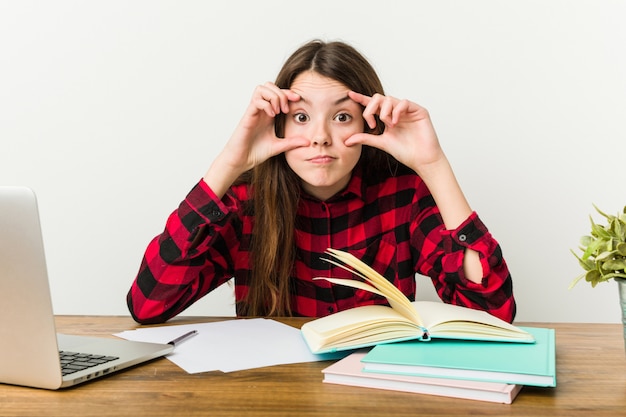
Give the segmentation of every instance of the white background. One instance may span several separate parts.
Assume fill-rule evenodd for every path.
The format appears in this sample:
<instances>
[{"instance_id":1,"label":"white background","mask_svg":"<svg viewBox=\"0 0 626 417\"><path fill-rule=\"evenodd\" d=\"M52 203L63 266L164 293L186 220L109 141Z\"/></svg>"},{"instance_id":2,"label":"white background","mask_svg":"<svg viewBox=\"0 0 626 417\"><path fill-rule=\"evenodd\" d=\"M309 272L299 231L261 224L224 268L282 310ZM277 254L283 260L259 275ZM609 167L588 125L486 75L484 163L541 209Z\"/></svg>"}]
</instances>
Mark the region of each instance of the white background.
<instances>
[{"instance_id":1,"label":"white background","mask_svg":"<svg viewBox=\"0 0 626 417\"><path fill-rule=\"evenodd\" d=\"M519 320L543 321L616 322L620 319L615 282L592 288L585 282L568 291L568 285L581 270L570 252L589 228L588 216L594 213L592 203L613 214L625 206L626 121L626 1L475 0L471 1L226 1L0 1L0 184L31 186L38 195L55 310L56 314L128 314L124 299L149 240L162 231L166 218L204 173L235 127L256 85L273 79L286 57L301 44L313 38L348 41L373 62L389 94L415 101L429 108L442 143L471 204L501 243L514 280ZM233 315L231 288L222 288L188 310L188 314ZM423 298L433 297L429 279L419 278L418 289Z\"/></svg>"}]
</instances>

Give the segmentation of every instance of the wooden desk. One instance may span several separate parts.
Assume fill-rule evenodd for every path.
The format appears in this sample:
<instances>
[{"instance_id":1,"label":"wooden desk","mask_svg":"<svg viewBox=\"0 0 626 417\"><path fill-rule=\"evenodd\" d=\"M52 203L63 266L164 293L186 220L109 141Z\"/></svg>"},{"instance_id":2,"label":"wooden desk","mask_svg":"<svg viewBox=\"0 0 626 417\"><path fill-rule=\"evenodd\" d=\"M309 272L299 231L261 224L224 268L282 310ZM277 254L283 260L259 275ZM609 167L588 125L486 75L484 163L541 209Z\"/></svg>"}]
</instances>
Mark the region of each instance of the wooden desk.
<instances>
[{"instance_id":1,"label":"wooden desk","mask_svg":"<svg viewBox=\"0 0 626 417\"><path fill-rule=\"evenodd\" d=\"M510 405L327 384L322 383L321 370L330 364L325 362L285 365L224 374L216 372L190 375L164 358L88 383L60 391L48 391L0 384L0 416L204 416L344 416L472 415L495 416L626 416L626 359L621 324L579 324L523 323L527 325L556 328L557 338L557 389L524 387L514 402ZM73 334L107 335L138 326L128 317L101 317L59 316L57 320L58 331ZM169 324L181 324L212 320L207 318L176 318ZM305 319L286 319L280 321L299 327Z\"/></svg>"}]
</instances>

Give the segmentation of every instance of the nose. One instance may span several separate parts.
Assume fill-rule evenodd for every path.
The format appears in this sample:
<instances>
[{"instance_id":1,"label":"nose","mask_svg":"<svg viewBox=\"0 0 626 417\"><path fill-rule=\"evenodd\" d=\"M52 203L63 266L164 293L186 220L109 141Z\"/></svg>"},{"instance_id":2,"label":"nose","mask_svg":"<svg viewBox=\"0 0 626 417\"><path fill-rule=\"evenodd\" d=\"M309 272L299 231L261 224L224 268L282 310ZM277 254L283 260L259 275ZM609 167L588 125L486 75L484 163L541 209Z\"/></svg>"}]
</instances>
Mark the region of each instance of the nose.
<instances>
[{"instance_id":1,"label":"nose","mask_svg":"<svg viewBox=\"0 0 626 417\"><path fill-rule=\"evenodd\" d=\"M312 137L311 142L313 146L330 146L332 143L331 136L330 132L326 123L318 123L315 127L312 133L313 133Z\"/></svg>"},{"instance_id":2,"label":"nose","mask_svg":"<svg viewBox=\"0 0 626 417\"><path fill-rule=\"evenodd\" d=\"M315 146L328 146L332 143L331 142L329 137L321 137L317 138L313 138L312 143Z\"/></svg>"}]
</instances>

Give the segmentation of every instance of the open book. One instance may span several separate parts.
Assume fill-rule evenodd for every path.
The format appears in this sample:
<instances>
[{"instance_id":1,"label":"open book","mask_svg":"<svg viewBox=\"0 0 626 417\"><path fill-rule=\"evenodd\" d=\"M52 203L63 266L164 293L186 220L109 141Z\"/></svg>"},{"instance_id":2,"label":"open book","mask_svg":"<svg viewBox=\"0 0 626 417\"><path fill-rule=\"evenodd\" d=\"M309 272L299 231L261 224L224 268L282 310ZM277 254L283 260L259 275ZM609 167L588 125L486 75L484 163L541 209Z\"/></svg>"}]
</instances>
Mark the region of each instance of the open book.
<instances>
[{"instance_id":1,"label":"open book","mask_svg":"<svg viewBox=\"0 0 626 417\"><path fill-rule=\"evenodd\" d=\"M303 325L301 330L305 340L313 353L324 353L358 348L413 339L425 341L436 338L534 343L534 337L529 333L486 312L439 302L412 302L390 282L370 267L352 255L335 249L328 249L327 253L337 260L327 259L327 261L345 269L364 280L329 278L313 278L324 279L335 284L344 285L378 294L386 298L391 307L380 305L372 305L357 307L314 320Z\"/></svg>"}]
</instances>

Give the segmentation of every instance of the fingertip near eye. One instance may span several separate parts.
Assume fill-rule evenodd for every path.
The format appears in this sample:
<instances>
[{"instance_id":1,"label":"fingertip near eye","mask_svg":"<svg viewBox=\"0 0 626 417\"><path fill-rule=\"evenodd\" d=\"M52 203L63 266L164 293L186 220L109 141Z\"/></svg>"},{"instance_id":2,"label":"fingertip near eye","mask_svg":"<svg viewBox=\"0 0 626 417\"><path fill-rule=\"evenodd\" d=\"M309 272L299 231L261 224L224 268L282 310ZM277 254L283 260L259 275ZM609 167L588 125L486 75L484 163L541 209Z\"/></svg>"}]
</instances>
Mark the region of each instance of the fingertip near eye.
<instances>
[{"instance_id":1,"label":"fingertip near eye","mask_svg":"<svg viewBox=\"0 0 626 417\"><path fill-rule=\"evenodd\" d=\"M364 119L367 124L368 128L373 130L374 129L377 127L377 123L376 119L373 115L369 114L367 116L364 112L363 117Z\"/></svg>"},{"instance_id":2,"label":"fingertip near eye","mask_svg":"<svg viewBox=\"0 0 626 417\"><path fill-rule=\"evenodd\" d=\"M286 100L284 100L281 104L282 112L286 114L288 114L290 109L289 108L289 103L292 102L296 102L300 100L301 98L298 94L293 92L289 90L285 90L285 94Z\"/></svg>"},{"instance_id":3,"label":"fingertip near eye","mask_svg":"<svg viewBox=\"0 0 626 417\"><path fill-rule=\"evenodd\" d=\"M351 91L348 92L348 97L354 101L362 105L367 105L367 104L371 99L372 98L362 94L361 94L351 90Z\"/></svg>"}]
</instances>

